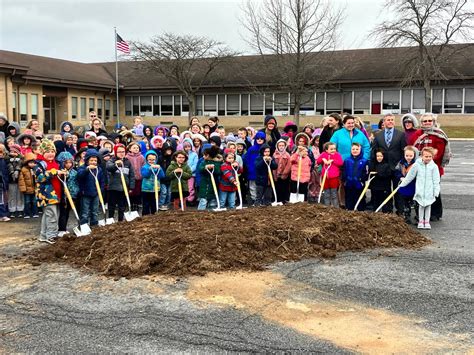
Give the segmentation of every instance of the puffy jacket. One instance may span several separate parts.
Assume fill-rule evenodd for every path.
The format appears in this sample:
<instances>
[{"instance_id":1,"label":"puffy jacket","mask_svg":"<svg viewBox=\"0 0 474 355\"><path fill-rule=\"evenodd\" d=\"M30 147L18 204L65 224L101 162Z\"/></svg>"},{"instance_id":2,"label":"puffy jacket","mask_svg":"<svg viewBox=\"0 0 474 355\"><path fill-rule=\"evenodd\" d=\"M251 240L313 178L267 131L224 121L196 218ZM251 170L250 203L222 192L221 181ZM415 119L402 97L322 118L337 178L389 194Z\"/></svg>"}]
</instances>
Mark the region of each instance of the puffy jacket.
<instances>
[{"instance_id":1,"label":"puffy jacket","mask_svg":"<svg viewBox=\"0 0 474 355\"><path fill-rule=\"evenodd\" d=\"M265 133L260 131L256 133L254 138L254 142L253 146L249 148L243 157L244 167L247 173L247 179L251 181L256 179L255 162L256 158L258 157L261 145L256 143L257 138L265 139Z\"/></svg>"},{"instance_id":2,"label":"puffy jacket","mask_svg":"<svg viewBox=\"0 0 474 355\"><path fill-rule=\"evenodd\" d=\"M395 171L395 175L397 178L399 180L407 175L409 171L413 166L414 162L415 164L415 160L414 158L410 164L404 159L402 159L397 165ZM415 179L407 185L399 188L398 192L401 196L408 197L412 198L413 197L415 193L415 189L416 179Z\"/></svg>"},{"instance_id":3,"label":"puffy jacket","mask_svg":"<svg viewBox=\"0 0 474 355\"><path fill-rule=\"evenodd\" d=\"M130 162L134 171L134 175L136 180L140 180L142 179L141 174L141 169L142 167L145 163L145 159L141 152L135 153L131 152L127 153L126 157Z\"/></svg>"},{"instance_id":4,"label":"puffy jacket","mask_svg":"<svg viewBox=\"0 0 474 355\"><path fill-rule=\"evenodd\" d=\"M322 177L325 173L329 165L323 164L323 159L330 160L332 159L333 161L328 171L327 176L330 179L339 177L340 175L341 168L344 164L344 162L341 155L337 152L333 154L330 154L326 152L324 152L318 156L317 163L318 165L322 165L321 175Z\"/></svg>"},{"instance_id":5,"label":"puffy jacket","mask_svg":"<svg viewBox=\"0 0 474 355\"><path fill-rule=\"evenodd\" d=\"M29 194L34 194L35 190L35 181L34 177L33 170L31 169L26 165L27 166L23 166L20 172L20 175L18 183L19 189L22 193Z\"/></svg>"},{"instance_id":6,"label":"puffy jacket","mask_svg":"<svg viewBox=\"0 0 474 355\"><path fill-rule=\"evenodd\" d=\"M97 174L97 178L98 178L101 191L104 190L105 183L104 174L101 167L99 166L91 172L85 164L78 169L77 176L78 182L79 184L79 188L81 195L86 196L92 197L98 195L95 183L95 179L92 173Z\"/></svg>"},{"instance_id":7,"label":"puffy jacket","mask_svg":"<svg viewBox=\"0 0 474 355\"><path fill-rule=\"evenodd\" d=\"M369 172L376 172L375 176L370 185L371 190L380 191L390 191L392 186L391 179L392 171L388 162L384 159L381 163L372 160L369 164Z\"/></svg>"},{"instance_id":8,"label":"puffy jacket","mask_svg":"<svg viewBox=\"0 0 474 355\"><path fill-rule=\"evenodd\" d=\"M213 175L217 185L221 172L221 168L222 162L214 160L202 160L198 167L198 170L200 174L200 180L198 198L204 198L208 200L216 198L211 181L210 174L206 170L205 166L209 164L213 164L214 168Z\"/></svg>"},{"instance_id":9,"label":"puffy jacket","mask_svg":"<svg viewBox=\"0 0 474 355\"><path fill-rule=\"evenodd\" d=\"M224 163L221 167L221 178L219 184L219 190L228 192L232 192L237 191L237 186L233 184L236 179L236 176L235 171L232 166L232 165L228 163ZM242 172L242 168L240 166L237 170L238 175Z\"/></svg>"},{"instance_id":10,"label":"puffy jacket","mask_svg":"<svg viewBox=\"0 0 474 355\"><path fill-rule=\"evenodd\" d=\"M7 162L9 177L9 182L14 184L18 183L21 167L22 169L22 160L21 156L16 156L18 157L12 157L8 158Z\"/></svg>"},{"instance_id":11,"label":"puffy jacket","mask_svg":"<svg viewBox=\"0 0 474 355\"><path fill-rule=\"evenodd\" d=\"M361 151L365 160L370 159L370 144L367 138L362 131L358 129L354 129L352 139L348 131L345 127L334 132L330 140L330 142L336 143L337 150L341 155L343 160L345 160L351 156L351 148L353 143L357 143L361 144Z\"/></svg>"},{"instance_id":12,"label":"puffy jacket","mask_svg":"<svg viewBox=\"0 0 474 355\"><path fill-rule=\"evenodd\" d=\"M363 188L368 175L368 161L361 154L355 158L352 156L344 160L343 176L343 180L345 183L346 188L350 188L360 190Z\"/></svg>"},{"instance_id":13,"label":"puffy jacket","mask_svg":"<svg viewBox=\"0 0 474 355\"><path fill-rule=\"evenodd\" d=\"M188 155L188 159L187 163L191 169L193 177L194 176L195 176L198 164L199 157L198 157L197 153L191 150L187 153Z\"/></svg>"},{"instance_id":14,"label":"puffy jacket","mask_svg":"<svg viewBox=\"0 0 474 355\"><path fill-rule=\"evenodd\" d=\"M290 155L286 150L282 152L278 151L278 149L274 151L273 157L274 159L277 164L277 168L274 172L274 178L275 180L282 179L287 179L290 173L291 169L290 159Z\"/></svg>"},{"instance_id":15,"label":"puffy jacket","mask_svg":"<svg viewBox=\"0 0 474 355\"><path fill-rule=\"evenodd\" d=\"M9 185L9 180L7 164L5 159L4 158L0 158L0 194L2 190L3 191L8 191Z\"/></svg>"},{"instance_id":16,"label":"puffy jacket","mask_svg":"<svg viewBox=\"0 0 474 355\"><path fill-rule=\"evenodd\" d=\"M176 161L172 161L168 168L167 169L166 173L167 177L171 180L170 186L171 192L178 192L178 180L174 173L174 172L177 168L181 167L183 171L182 173L181 180L182 190L184 191L188 191L188 187L187 180L191 178L192 177L192 173L191 169L187 163L185 163L181 166L180 167Z\"/></svg>"},{"instance_id":17,"label":"puffy jacket","mask_svg":"<svg viewBox=\"0 0 474 355\"><path fill-rule=\"evenodd\" d=\"M165 173L162 168L158 169L153 169L148 163L144 163L146 164L141 168L142 183L141 187L143 192L154 192L154 177L156 173L158 180L158 192L160 189L160 179L165 178ZM149 155L153 155L157 156L156 152L150 149L145 155L145 160ZM156 164L160 164L157 161Z\"/></svg>"},{"instance_id":18,"label":"puffy jacket","mask_svg":"<svg viewBox=\"0 0 474 355\"><path fill-rule=\"evenodd\" d=\"M439 195L440 191L440 175L438 167L433 160L428 164L424 164L421 158L419 158L410 170L405 178L400 185L401 187L409 185L416 177L415 191L414 200L424 207L431 205Z\"/></svg>"},{"instance_id":19,"label":"puffy jacket","mask_svg":"<svg viewBox=\"0 0 474 355\"><path fill-rule=\"evenodd\" d=\"M46 162L42 156L38 156L38 160L35 169L37 203L39 207L49 205L58 204L61 198L61 183L57 176L57 172L59 169L59 165L56 161Z\"/></svg>"},{"instance_id":20,"label":"puffy jacket","mask_svg":"<svg viewBox=\"0 0 474 355\"><path fill-rule=\"evenodd\" d=\"M312 163L308 153L305 157L301 156L301 168L300 183L306 183L310 181L311 177ZM291 155L290 161L291 165L291 180L296 181L298 180L298 172L299 158L300 156L298 152L296 152Z\"/></svg>"},{"instance_id":21,"label":"puffy jacket","mask_svg":"<svg viewBox=\"0 0 474 355\"><path fill-rule=\"evenodd\" d=\"M116 160L119 160L115 157L107 162L106 166L108 174L109 180L108 190L119 191L123 191L123 188L121 178L121 170L123 173L125 178L126 184L129 190L133 190L135 186L135 178L133 169L130 161L126 158L123 159L123 168L121 165L120 170L115 164Z\"/></svg>"}]
</instances>

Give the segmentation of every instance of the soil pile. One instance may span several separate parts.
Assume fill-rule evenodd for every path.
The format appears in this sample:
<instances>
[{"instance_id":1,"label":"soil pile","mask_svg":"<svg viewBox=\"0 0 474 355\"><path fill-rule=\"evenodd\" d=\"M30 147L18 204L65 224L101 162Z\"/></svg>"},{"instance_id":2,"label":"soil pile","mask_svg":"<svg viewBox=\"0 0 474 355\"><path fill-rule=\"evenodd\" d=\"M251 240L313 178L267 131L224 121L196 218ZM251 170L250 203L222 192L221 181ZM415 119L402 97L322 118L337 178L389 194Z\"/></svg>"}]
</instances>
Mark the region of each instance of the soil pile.
<instances>
[{"instance_id":1,"label":"soil pile","mask_svg":"<svg viewBox=\"0 0 474 355\"><path fill-rule=\"evenodd\" d=\"M95 229L90 236L80 238L72 237L61 238L56 244L43 248L33 257L36 262L63 262L111 276L130 277L156 273L178 276L194 275L231 270L259 270L274 262L296 260L313 257L334 257L337 252L362 250L381 247L393 247L416 248L428 244L429 240L405 224L401 218L393 215L353 212L304 203L277 207L258 208L220 212L168 212L135 220L130 223L126 222Z\"/></svg>"}]
</instances>

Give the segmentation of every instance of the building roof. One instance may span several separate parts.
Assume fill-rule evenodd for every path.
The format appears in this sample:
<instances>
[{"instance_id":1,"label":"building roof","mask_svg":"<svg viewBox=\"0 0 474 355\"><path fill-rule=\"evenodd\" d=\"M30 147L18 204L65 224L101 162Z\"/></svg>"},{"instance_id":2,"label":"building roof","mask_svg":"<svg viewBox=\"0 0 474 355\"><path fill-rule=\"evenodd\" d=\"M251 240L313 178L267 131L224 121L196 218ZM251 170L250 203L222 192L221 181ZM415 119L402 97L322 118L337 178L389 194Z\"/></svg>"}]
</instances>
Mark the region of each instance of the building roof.
<instances>
[{"instance_id":1,"label":"building roof","mask_svg":"<svg viewBox=\"0 0 474 355\"><path fill-rule=\"evenodd\" d=\"M306 77L316 82L323 77L326 82L341 84L356 85L366 83L390 83L403 81L406 68L401 63L417 49L413 47L400 47L398 48L378 48L334 51L311 54ZM97 63L84 63L0 50L0 69L17 67L22 70L22 78L35 81L60 85L70 85L89 86L101 88L115 88L115 62ZM233 58L214 70L202 88L226 88L247 86L250 81L255 85L266 86L274 86L276 82L285 80L286 69L280 65L275 56L239 56ZM142 62L119 62L119 79L121 88L128 90L176 90L176 86L155 70L147 69ZM452 48L463 48L452 57L444 69L449 79L474 80L474 66L471 61L474 56L474 44L468 45L456 45ZM198 64L196 72L197 81L204 66Z\"/></svg>"}]
</instances>

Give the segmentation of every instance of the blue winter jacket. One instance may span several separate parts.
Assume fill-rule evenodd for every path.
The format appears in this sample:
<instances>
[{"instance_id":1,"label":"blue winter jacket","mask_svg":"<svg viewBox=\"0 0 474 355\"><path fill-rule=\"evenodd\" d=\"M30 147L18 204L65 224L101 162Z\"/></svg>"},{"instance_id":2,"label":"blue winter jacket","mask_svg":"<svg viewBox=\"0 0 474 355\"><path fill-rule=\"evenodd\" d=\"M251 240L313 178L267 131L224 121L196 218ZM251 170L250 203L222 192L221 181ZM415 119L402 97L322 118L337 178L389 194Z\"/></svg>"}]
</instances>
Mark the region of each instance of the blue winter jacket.
<instances>
[{"instance_id":1,"label":"blue winter jacket","mask_svg":"<svg viewBox=\"0 0 474 355\"><path fill-rule=\"evenodd\" d=\"M188 159L187 163L191 170L194 177L196 175L196 171L198 164L199 159L197 153L196 153L193 151L189 151L188 154Z\"/></svg>"},{"instance_id":2,"label":"blue winter jacket","mask_svg":"<svg viewBox=\"0 0 474 355\"><path fill-rule=\"evenodd\" d=\"M415 159L414 158L411 164L410 164L403 158L397 165L395 169L395 176L399 179L406 176L411 168L412 168L414 163L415 163ZM416 179L412 181L407 185L399 188L398 192L400 195L404 197L408 197L412 198L414 196L415 192Z\"/></svg>"},{"instance_id":3,"label":"blue winter jacket","mask_svg":"<svg viewBox=\"0 0 474 355\"><path fill-rule=\"evenodd\" d=\"M261 145L256 143L257 138L261 138L265 139L266 137L265 133L260 131L255 134L254 140L254 145L247 150L243 157L244 167L247 173L247 179L251 181L256 179L255 162L258 156Z\"/></svg>"},{"instance_id":4,"label":"blue winter jacket","mask_svg":"<svg viewBox=\"0 0 474 355\"><path fill-rule=\"evenodd\" d=\"M95 178L89 170L85 164L78 169L77 175L79 184L79 188L81 195L86 196L93 197L98 195L95 183ZM92 172L96 173L98 168L97 178L98 177L100 187L102 191L104 190L105 182L104 178L104 174L100 166L92 170Z\"/></svg>"},{"instance_id":5,"label":"blue winter jacket","mask_svg":"<svg viewBox=\"0 0 474 355\"><path fill-rule=\"evenodd\" d=\"M350 136L349 132L345 127L336 131L331 138L330 141L336 144L337 150L341 155L343 160L345 160L351 156L351 148L353 143L357 143L361 144L361 151L365 160L370 160L370 145L369 141L362 131L358 129L354 129L352 139Z\"/></svg>"},{"instance_id":6,"label":"blue winter jacket","mask_svg":"<svg viewBox=\"0 0 474 355\"><path fill-rule=\"evenodd\" d=\"M355 158L352 156L344 160L343 173L342 179L343 179L346 188L350 188L359 190L363 189L366 180L368 176L368 160L366 159L361 154Z\"/></svg>"},{"instance_id":7,"label":"blue winter jacket","mask_svg":"<svg viewBox=\"0 0 474 355\"><path fill-rule=\"evenodd\" d=\"M154 192L154 176L153 169L155 173L157 173L158 181L158 188L160 188L160 182L159 180L165 177L165 173L163 169L160 168L158 172L150 166L150 165L147 161L141 169L142 181L142 192ZM155 151L151 150L145 154L145 161L149 155L157 155Z\"/></svg>"}]
</instances>

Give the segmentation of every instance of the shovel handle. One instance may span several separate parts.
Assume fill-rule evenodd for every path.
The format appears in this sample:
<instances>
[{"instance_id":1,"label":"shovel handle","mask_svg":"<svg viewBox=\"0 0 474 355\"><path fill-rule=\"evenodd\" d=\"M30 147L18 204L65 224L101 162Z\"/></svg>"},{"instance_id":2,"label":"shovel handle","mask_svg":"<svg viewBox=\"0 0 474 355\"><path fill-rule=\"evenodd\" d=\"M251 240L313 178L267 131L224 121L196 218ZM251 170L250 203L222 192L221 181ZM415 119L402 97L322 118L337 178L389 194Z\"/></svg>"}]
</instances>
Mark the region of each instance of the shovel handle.
<instances>
[{"instance_id":1,"label":"shovel handle","mask_svg":"<svg viewBox=\"0 0 474 355\"><path fill-rule=\"evenodd\" d=\"M392 199L395 194L396 194L400 187L400 183L392 192L382 203L375 211L375 212L379 212L386 203Z\"/></svg>"},{"instance_id":2,"label":"shovel handle","mask_svg":"<svg viewBox=\"0 0 474 355\"><path fill-rule=\"evenodd\" d=\"M318 198L318 203L320 203L322 195L324 191L324 187L327 177L330 166L331 168L331 163L330 165L329 163L323 175L323 179L322 177L320 192Z\"/></svg>"},{"instance_id":3,"label":"shovel handle","mask_svg":"<svg viewBox=\"0 0 474 355\"><path fill-rule=\"evenodd\" d=\"M70 205L74 213L77 220L79 221L80 219L78 215L77 210L71 195L68 187L67 186L66 182L65 181L63 182L64 190L65 194Z\"/></svg>"},{"instance_id":4,"label":"shovel handle","mask_svg":"<svg viewBox=\"0 0 474 355\"><path fill-rule=\"evenodd\" d=\"M128 190L128 188L126 184L125 177L121 169L119 167L119 171L120 171L122 185L127 202L129 209L130 212L131 210L131 205Z\"/></svg>"}]
</instances>

